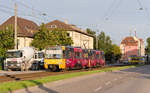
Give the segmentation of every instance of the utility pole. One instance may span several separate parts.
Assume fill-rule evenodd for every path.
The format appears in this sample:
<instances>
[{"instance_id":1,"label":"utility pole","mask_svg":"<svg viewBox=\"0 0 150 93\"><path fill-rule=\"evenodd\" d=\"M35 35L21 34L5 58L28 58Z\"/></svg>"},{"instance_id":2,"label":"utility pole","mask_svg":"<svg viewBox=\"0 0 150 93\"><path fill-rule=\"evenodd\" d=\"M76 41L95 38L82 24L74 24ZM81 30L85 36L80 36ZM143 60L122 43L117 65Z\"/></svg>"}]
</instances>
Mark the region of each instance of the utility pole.
<instances>
[{"instance_id":1,"label":"utility pole","mask_svg":"<svg viewBox=\"0 0 150 93\"><path fill-rule=\"evenodd\" d=\"M14 8L15 20L15 27L14 25L15 30L14 39L15 47L13 48L17 49L17 5L16 2Z\"/></svg>"}]
</instances>

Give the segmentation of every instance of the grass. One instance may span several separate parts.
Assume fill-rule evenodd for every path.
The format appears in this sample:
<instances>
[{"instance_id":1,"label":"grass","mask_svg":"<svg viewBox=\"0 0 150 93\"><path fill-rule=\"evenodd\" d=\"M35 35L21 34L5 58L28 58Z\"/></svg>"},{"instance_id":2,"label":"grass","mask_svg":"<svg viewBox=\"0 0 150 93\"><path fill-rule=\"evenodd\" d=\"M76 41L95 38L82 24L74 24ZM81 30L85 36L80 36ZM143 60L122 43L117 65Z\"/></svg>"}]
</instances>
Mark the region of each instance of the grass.
<instances>
[{"instance_id":1,"label":"grass","mask_svg":"<svg viewBox=\"0 0 150 93\"><path fill-rule=\"evenodd\" d=\"M133 65L131 66L115 67L100 69L102 70L95 70L91 71L79 72L64 74L53 76L44 77L39 79L32 80L18 81L9 82L1 83L0 86L0 93L5 93L10 92L10 93L15 90L23 88L27 88L26 89L29 87L38 85L42 85L42 84L50 82L59 80L66 79L79 76L87 75L95 73L104 72L112 71L117 70L127 69L130 68L140 66L138 65Z\"/></svg>"}]
</instances>

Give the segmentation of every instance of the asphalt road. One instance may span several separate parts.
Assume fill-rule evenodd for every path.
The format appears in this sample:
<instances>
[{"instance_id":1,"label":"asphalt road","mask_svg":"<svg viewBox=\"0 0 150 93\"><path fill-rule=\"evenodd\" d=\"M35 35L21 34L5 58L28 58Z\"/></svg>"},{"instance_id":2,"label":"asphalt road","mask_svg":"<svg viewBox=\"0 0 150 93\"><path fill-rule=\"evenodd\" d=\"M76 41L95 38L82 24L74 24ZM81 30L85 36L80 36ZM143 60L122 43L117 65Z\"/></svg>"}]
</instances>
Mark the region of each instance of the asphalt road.
<instances>
[{"instance_id":1,"label":"asphalt road","mask_svg":"<svg viewBox=\"0 0 150 93\"><path fill-rule=\"evenodd\" d=\"M26 88L17 91L14 93L149 93L150 89L150 65L145 65L147 66L143 66L135 68L127 69L128 70L117 71L102 73L95 74L84 76L72 78L71 79L61 80L55 82L49 83L42 85L34 87L29 88L25 86L24 87ZM37 83L39 82L34 82Z\"/></svg>"}]
</instances>

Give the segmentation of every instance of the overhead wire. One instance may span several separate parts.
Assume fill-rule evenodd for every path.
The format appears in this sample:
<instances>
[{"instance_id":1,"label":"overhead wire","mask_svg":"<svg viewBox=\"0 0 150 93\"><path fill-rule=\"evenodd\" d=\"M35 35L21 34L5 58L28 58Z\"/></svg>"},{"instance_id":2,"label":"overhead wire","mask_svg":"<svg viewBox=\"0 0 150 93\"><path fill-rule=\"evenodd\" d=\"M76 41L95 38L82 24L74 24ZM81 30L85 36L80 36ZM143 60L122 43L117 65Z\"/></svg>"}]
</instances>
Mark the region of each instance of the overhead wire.
<instances>
[{"instance_id":1,"label":"overhead wire","mask_svg":"<svg viewBox=\"0 0 150 93\"><path fill-rule=\"evenodd\" d=\"M44 13L44 12L37 9L34 9L34 11L36 11L38 15L43 16L51 17L52 18L56 18L63 19L64 21L65 18L55 16L51 16L46 13ZM20 4L29 9L30 9L34 8L26 4L22 1L20 1L16 0L16 2Z\"/></svg>"},{"instance_id":2,"label":"overhead wire","mask_svg":"<svg viewBox=\"0 0 150 93\"><path fill-rule=\"evenodd\" d=\"M144 7L140 0L137 0L138 3L140 7L140 10L144 10L147 17L150 22L150 15L148 9Z\"/></svg>"},{"instance_id":3,"label":"overhead wire","mask_svg":"<svg viewBox=\"0 0 150 93\"><path fill-rule=\"evenodd\" d=\"M123 1L124 0L119 0L117 3L116 0L113 0L113 1L108 8L106 12L109 12L103 17L103 21L99 24L97 24L97 29L101 29L99 28L103 29L102 28L105 23L106 22L111 19L109 18L112 17L115 12L119 7ZM100 30L97 30L98 33Z\"/></svg>"},{"instance_id":4,"label":"overhead wire","mask_svg":"<svg viewBox=\"0 0 150 93\"><path fill-rule=\"evenodd\" d=\"M32 15L32 14L27 14L27 13L25 13L23 10L20 9L16 9L19 10L17 11L18 16L28 16L28 17L31 17L37 20L38 20L38 22L40 22L40 23L43 22L44 19L45 21L49 21L48 19L45 18L43 19L43 18L37 17L37 15L35 16ZM5 14L13 15L14 14L14 9L7 6L4 6L4 5L0 5L0 12L6 13ZM39 21L39 20L41 20Z\"/></svg>"}]
</instances>

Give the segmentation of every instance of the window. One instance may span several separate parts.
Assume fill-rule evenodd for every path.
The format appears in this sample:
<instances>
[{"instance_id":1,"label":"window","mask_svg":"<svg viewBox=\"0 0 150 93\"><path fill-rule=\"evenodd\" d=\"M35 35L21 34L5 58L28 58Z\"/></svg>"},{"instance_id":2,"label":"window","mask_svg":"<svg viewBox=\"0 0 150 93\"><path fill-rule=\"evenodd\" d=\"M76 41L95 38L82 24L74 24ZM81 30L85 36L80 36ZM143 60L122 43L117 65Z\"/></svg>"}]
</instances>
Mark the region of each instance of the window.
<instances>
[{"instance_id":1,"label":"window","mask_svg":"<svg viewBox=\"0 0 150 93\"><path fill-rule=\"evenodd\" d=\"M98 54L96 54L96 59L100 59L100 55Z\"/></svg>"},{"instance_id":2,"label":"window","mask_svg":"<svg viewBox=\"0 0 150 93\"><path fill-rule=\"evenodd\" d=\"M57 26L55 25L51 25L50 28L57 28Z\"/></svg>"},{"instance_id":3,"label":"window","mask_svg":"<svg viewBox=\"0 0 150 93\"><path fill-rule=\"evenodd\" d=\"M67 33L68 38L70 35L70 33Z\"/></svg>"},{"instance_id":4,"label":"window","mask_svg":"<svg viewBox=\"0 0 150 93\"><path fill-rule=\"evenodd\" d=\"M72 56L72 60L74 60L74 49L71 49Z\"/></svg>"},{"instance_id":5,"label":"window","mask_svg":"<svg viewBox=\"0 0 150 93\"><path fill-rule=\"evenodd\" d=\"M80 52L76 51L75 53L75 57L76 59L80 59L82 54Z\"/></svg>"},{"instance_id":6,"label":"window","mask_svg":"<svg viewBox=\"0 0 150 93\"><path fill-rule=\"evenodd\" d=\"M66 50L66 58L69 59L71 58L71 51L68 47Z\"/></svg>"}]
</instances>

